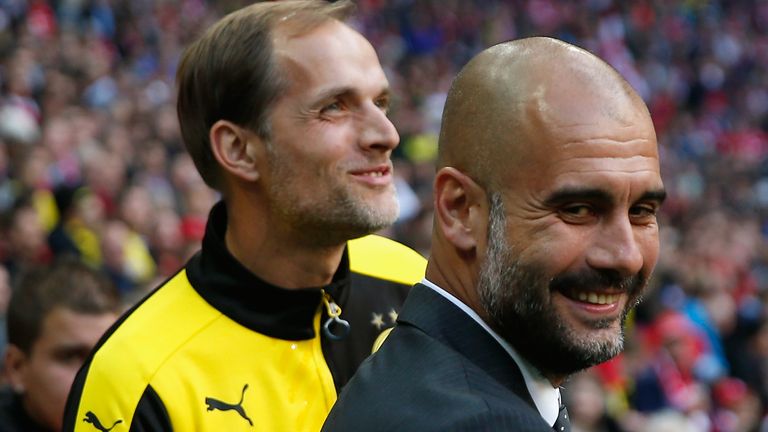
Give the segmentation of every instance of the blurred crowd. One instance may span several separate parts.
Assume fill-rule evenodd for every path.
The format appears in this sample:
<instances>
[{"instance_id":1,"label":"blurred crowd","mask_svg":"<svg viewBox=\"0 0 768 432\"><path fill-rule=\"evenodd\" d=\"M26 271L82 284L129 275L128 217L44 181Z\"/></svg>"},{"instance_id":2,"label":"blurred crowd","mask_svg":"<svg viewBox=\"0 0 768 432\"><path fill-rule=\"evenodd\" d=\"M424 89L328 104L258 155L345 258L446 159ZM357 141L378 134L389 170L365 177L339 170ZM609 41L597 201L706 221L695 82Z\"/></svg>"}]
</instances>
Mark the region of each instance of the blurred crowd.
<instances>
[{"instance_id":1,"label":"blurred crowd","mask_svg":"<svg viewBox=\"0 0 768 432\"><path fill-rule=\"evenodd\" d=\"M402 137L394 156L402 215L387 234L425 253L431 226L431 186L442 106L453 75L479 50L503 40L545 34L579 45L601 56L623 74L649 105L661 146L662 172L669 196L661 215L662 254L646 300L629 321L624 355L577 376L565 385L574 431L768 431L768 165L768 0L643 0L628 2L609 0L359 0L354 23L375 45L394 91L395 101L391 117ZM208 210L219 197L205 186L185 152L176 120L174 74L181 49L221 15L245 3L241 0L0 0L0 317L18 277L26 268L49 263L60 255L73 255L111 276L128 306L178 269L199 246Z\"/></svg>"}]
</instances>

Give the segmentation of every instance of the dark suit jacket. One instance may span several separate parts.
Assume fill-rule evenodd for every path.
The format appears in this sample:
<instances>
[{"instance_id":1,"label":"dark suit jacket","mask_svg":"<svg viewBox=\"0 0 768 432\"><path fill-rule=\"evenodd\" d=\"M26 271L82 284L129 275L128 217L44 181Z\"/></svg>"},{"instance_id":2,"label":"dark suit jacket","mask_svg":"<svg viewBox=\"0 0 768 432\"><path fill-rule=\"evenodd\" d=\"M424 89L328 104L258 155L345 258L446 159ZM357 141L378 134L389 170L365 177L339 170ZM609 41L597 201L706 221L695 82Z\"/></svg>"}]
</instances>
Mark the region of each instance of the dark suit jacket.
<instances>
[{"instance_id":1,"label":"dark suit jacket","mask_svg":"<svg viewBox=\"0 0 768 432\"><path fill-rule=\"evenodd\" d=\"M322 429L327 432L419 431L531 431L552 432L551 428L539 414L526 387L521 373L513 359L478 323L442 296L426 286L416 285L408 296L395 328L379 351L365 361L341 393Z\"/></svg>"}]
</instances>

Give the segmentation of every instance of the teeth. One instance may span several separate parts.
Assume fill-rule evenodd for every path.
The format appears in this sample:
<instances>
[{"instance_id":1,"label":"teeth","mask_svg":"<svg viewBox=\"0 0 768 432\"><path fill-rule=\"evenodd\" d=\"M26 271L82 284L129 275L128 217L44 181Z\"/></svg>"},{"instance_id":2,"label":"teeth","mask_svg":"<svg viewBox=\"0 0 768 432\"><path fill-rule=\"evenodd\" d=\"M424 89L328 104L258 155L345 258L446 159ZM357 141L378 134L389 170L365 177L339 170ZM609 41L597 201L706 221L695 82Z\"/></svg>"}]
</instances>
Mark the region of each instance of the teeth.
<instances>
[{"instance_id":1,"label":"teeth","mask_svg":"<svg viewBox=\"0 0 768 432\"><path fill-rule=\"evenodd\" d=\"M580 291L574 294L579 301L602 305L611 304L617 302L619 298L619 294L609 294L590 292L586 292Z\"/></svg>"},{"instance_id":2,"label":"teeth","mask_svg":"<svg viewBox=\"0 0 768 432\"><path fill-rule=\"evenodd\" d=\"M384 175L384 173L382 172L369 172L364 174L364 175L374 177L380 177Z\"/></svg>"}]
</instances>

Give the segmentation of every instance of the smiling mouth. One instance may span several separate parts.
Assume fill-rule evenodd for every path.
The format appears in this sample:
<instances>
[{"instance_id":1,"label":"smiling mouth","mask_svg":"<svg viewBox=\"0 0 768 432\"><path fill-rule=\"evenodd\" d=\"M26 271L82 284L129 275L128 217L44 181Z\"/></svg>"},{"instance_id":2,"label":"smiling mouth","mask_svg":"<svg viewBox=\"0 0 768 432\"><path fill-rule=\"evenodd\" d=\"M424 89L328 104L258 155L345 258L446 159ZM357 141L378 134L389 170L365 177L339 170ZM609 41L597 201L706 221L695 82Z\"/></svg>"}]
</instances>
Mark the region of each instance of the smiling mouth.
<instances>
[{"instance_id":1,"label":"smiling mouth","mask_svg":"<svg viewBox=\"0 0 768 432\"><path fill-rule=\"evenodd\" d=\"M620 299L623 293L624 292L612 292L590 291L572 289L570 290L561 290L560 292L566 297L572 300L588 304L599 305L609 305L617 303Z\"/></svg>"},{"instance_id":2,"label":"smiling mouth","mask_svg":"<svg viewBox=\"0 0 768 432\"><path fill-rule=\"evenodd\" d=\"M356 174L359 175L373 177L381 177L387 174L388 174L388 172L383 170L381 171L377 171L367 172Z\"/></svg>"},{"instance_id":3,"label":"smiling mouth","mask_svg":"<svg viewBox=\"0 0 768 432\"><path fill-rule=\"evenodd\" d=\"M610 304L616 303L620 298L620 294L608 294L593 292L587 292L579 291L574 297L578 300L582 302L601 305Z\"/></svg>"},{"instance_id":4,"label":"smiling mouth","mask_svg":"<svg viewBox=\"0 0 768 432\"><path fill-rule=\"evenodd\" d=\"M372 177L381 177L387 175L392 171L388 166L383 166L378 168L366 170L359 170L350 172L352 175Z\"/></svg>"}]
</instances>

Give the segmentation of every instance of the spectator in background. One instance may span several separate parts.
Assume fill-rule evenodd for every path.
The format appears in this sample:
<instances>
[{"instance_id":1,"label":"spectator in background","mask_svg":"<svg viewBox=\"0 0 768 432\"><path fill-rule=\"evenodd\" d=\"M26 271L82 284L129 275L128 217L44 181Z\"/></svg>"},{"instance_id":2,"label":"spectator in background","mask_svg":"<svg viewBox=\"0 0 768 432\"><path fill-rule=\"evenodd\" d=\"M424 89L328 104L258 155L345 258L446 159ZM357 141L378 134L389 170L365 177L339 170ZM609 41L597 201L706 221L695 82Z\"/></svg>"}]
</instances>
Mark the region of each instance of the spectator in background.
<instances>
[{"instance_id":1,"label":"spectator in background","mask_svg":"<svg viewBox=\"0 0 768 432\"><path fill-rule=\"evenodd\" d=\"M40 214L31 195L24 195L17 199L12 208L7 211L3 216L0 228L3 242L2 249L4 253L3 264L9 272L12 284L14 284L17 277L27 269L50 262L51 258L51 252L47 242L46 234L41 221Z\"/></svg>"},{"instance_id":2,"label":"spectator in background","mask_svg":"<svg viewBox=\"0 0 768 432\"><path fill-rule=\"evenodd\" d=\"M143 286L150 280L149 276L154 270L154 262L143 240L123 221L119 219L111 219L105 223L102 233L100 246L103 254L103 260L101 268L106 272L118 288L122 295L129 295L131 291Z\"/></svg>"},{"instance_id":3,"label":"spectator in background","mask_svg":"<svg viewBox=\"0 0 768 432\"><path fill-rule=\"evenodd\" d=\"M23 275L10 301L7 326L9 343L5 357L5 373L9 386L0 392L0 432L56 432L62 430L62 419L67 395L76 374L103 333L116 320L121 308L118 292L105 276L77 261L66 258L48 267L33 269Z\"/></svg>"},{"instance_id":4,"label":"spectator in background","mask_svg":"<svg viewBox=\"0 0 768 432\"><path fill-rule=\"evenodd\" d=\"M712 398L714 406L711 415L713 430L720 432L758 432L763 414L759 397L741 380L734 378L723 378L715 383L712 387Z\"/></svg>"},{"instance_id":5,"label":"spectator in background","mask_svg":"<svg viewBox=\"0 0 768 432\"><path fill-rule=\"evenodd\" d=\"M637 374L632 397L632 405L640 411L649 413L671 409L684 413L695 421L706 431L709 426L708 413L710 406L706 387L697 378L696 373L704 358L704 339L698 330L684 314L677 312L666 312L657 318L647 346L654 347L651 351L653 360Z\"/></svg>"},{"instance_id":6,"label":"spectator in background","mask_svg":"<svg viewBox=\"0 0 768 432\"><path fill-rule=\"evenodd\" d=\"M729 357L733 367L733 376L743 381L758 398L762 407L768 406L768 321L757 315L754 319L742 318L739 324L737 333L729 342Z\"/></svg>"},{"instance_id":7,"label":"spectator in background","mask_svg":"<svg viewBox=\"0 0 768 432\"><path fill-rule=\"evenodd\" d=\"M48 243L55 255L73 255L85 263L94 267L101 266L103 259L100 243L100 237L104 224L104 208L100 199L86 187L66 186L62 185L54 190L54 196L58 211L58 222L48 237Z\"/></svg>"},{"instance_id":8,"label":"spectator in background","mask_svg":"<svg viewBox=\"0 0 768 432\"><path fill-rule=\"evenodd\" d=\"M606 401L606 393L599 378L588 370L584 372L574 375L568 382L563 395L564 402L569 408L569 413L573 432L620 432L624 430L607 410Z\"/></svg>"},{"instance_id":9,"label":"spectator in background","mask_svg":"<svg viewBox=\"0 0 768 432\"><path fill-rule=\"evenodd\" d=\"M185 256L185 243L181 220L176 212L169 208L161 207L154 217L156 221L152 234L149 237L149 244L151 253L158 267L158 277L165 278L169 277L175 273L184 263L184 262L192 256ZM182 257L187 258L182 261Z\"/></svg>"}]
</instances>

